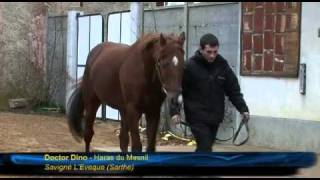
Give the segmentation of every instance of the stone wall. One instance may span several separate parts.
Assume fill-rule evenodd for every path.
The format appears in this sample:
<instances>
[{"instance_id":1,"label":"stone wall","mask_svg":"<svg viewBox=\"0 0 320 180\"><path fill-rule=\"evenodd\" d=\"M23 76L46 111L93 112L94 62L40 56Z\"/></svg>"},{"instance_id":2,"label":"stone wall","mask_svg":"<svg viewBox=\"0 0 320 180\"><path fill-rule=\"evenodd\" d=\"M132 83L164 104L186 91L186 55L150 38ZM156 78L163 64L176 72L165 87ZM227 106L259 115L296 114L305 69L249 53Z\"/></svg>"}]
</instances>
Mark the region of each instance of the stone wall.
<instances>
[{"instance_id":1,"label":"stone wall","mask_svg":"<svg viewBox=\"0 0 320 180\"><path fill-rule=\"evenodd\" d=\"M86 14L98 13L105 14L109 13L109 12L126 10L130 9L130 2L81 2L83 3L77 2L47 2L46 5L48 8L48 12L49 16L56 16L67 15L68 11L73 10L83 11Z\"/></svg>"},{"instance_id":2,"label":"stone wall","mask_svg":"<svg viewBox=\"0 0 320 180\"><path fill-rule=\"evenodd\" d=\"M8 109L8 99L22 97L30 99L32 103L37 103L43 101L48 101L50 88L46 82L46 72L52 63L47 56L50 53L46 52L48 47L47 43L48 17L62 16L66 16L69 10L75 10L82 11L86 14L96 13L100 13L106 17L110 12L126 10L130 9L130 2L31 2L0 2L0 89L0 110Z\"/></svg>"},{"instance_id":3,"label":"stone wall","mask_svg":"<svg viewBox=\"0 0 320 180\"><path fill-rule=\"evenodd\" d=\"M0 108L3 109L8 107L7 99L10 98L24 97L32 99L33 101L37 101L42 98L43 94L42 78L44 77L45 71L46 56L44 52L46 52L46 24L47 10L45 4L40 2L32 3L23 2L21 3L5 2L0 2L0 63Z\"/></svg>"}]
</instances>

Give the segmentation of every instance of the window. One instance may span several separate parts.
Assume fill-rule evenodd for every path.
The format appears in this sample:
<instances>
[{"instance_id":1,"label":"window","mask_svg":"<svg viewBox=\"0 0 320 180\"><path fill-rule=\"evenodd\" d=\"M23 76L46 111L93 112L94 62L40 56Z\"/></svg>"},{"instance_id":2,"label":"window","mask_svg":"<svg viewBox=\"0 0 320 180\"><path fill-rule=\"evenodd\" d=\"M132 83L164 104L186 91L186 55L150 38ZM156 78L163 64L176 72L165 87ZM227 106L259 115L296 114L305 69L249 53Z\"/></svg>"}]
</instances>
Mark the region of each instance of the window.
<instances>
[{"instance_id":1,"label":"window","mask_svg":"<svg viewBox=\"0 0 320 180\"><path fill-rule=\"evenodd\" d=\"M156 2L156 5L157 7L162 6L162 7L165 6L180 6L185 4L185 2ZM202 2L200 2L189 2L189 4L198 4Z\"/></svg>"},{"instance_id":2,"label":"window","mask_svg":"<svg viewBox=\"0 0 320 180\"><path fill-rule=\"evenodd\" d=\"M165 6L173 6L180 5L184 5L184 2L165 2Z\"/></svg>"},{"instance_id":3,"label":"window","mask_svg":"<svg viewBox=\"0 0 320 180\"><path fill-rule=\"evenodd\" d=\"M298 73L298 69L300 46L300 22L301 2L244 2L242 5L242 16L241 39L241 75L279 76L284 77L297 77Z\"/></svg>"}]
</instances>

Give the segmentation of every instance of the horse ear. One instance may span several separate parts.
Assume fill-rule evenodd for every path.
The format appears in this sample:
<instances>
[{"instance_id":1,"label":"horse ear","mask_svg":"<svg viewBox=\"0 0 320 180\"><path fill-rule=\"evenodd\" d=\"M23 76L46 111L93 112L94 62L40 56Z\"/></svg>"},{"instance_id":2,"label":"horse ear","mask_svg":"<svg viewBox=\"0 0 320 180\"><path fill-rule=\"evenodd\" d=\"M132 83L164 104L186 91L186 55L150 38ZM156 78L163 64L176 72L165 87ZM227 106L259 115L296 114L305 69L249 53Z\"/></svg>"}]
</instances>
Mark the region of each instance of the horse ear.
<instances>
[{"instance_id":1,"label":"horse ear","mask_svg":"<svg viewBox=\"0 0 320 180\"><path fill-rule=\"evenodd\" d=\"M185 32L182 32L179 37L180 45L181 43L182 47L185 41Z\"/></svg>"},{"instance_id":2,"label":"horse ear","mask_svg":"<svg viewBox=\"0 0 320 180\"><path fill-rule=\"evenodd\" d=\"M166 40L161 32L160 37L160 45L163 46L166 44Z\"/></svg>"}]
</instances>

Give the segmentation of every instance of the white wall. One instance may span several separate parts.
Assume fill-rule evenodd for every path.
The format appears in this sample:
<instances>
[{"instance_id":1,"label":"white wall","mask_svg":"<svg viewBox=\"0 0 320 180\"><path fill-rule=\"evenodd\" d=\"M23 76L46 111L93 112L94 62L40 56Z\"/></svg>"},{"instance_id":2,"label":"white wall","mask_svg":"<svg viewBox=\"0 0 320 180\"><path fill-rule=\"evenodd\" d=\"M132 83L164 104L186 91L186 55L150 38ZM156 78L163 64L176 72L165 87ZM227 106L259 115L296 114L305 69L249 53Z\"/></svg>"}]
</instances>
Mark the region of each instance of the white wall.
<instances>
[{"instance_id":1,"label":"white wall","mask_svg":"<svg viewBox=\"0 0 320 180\"><path fill-rule=\"evenodd\" d=\"M313 120L320 121L320 37L318 37L318 32L320 27L320 23L319 19L320 15L320 3L316 2L302 2L301 26L300 63L306 63L306 74L307 78L306 85L306 95L299 94L299 78L280 78L245 76L239 76L239 79L244 97L248 105L252 115L266 116L280 118L285 118L307 120Z\"/></svg>"}]
</instances>

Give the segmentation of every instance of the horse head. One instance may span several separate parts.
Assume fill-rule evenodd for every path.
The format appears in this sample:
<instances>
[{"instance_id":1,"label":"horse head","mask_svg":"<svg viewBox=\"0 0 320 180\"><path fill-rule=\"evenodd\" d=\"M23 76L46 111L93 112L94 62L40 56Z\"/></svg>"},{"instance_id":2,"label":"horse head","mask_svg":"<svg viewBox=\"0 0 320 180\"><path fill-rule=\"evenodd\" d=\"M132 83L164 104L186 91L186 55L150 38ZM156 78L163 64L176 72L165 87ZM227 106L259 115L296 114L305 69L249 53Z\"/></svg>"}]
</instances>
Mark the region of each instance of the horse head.
<instances>
[{"instance_id":1,"label":"horse head","mask_svg":"<svg viewBox=\"0 0 320 180\"><path fill-rule=\"evenodd\" d=\"M159 37L159 45L156 49L154 60L155 60L155 68L158 78L161 82L162 90L167 96L169 98L173 98L178 96L181 94L182 88L181 89L182 82L184 63L184 54L183 45L185 41L185 34L186 33L182 32L179 37L172 36L165 36L161 33Z\"/></svg>"}]
</instances>

